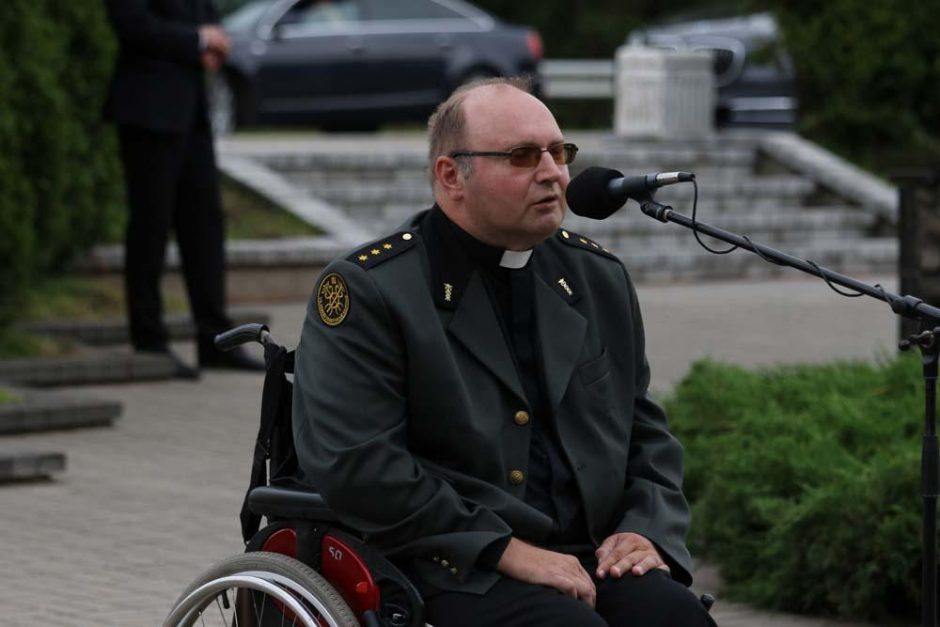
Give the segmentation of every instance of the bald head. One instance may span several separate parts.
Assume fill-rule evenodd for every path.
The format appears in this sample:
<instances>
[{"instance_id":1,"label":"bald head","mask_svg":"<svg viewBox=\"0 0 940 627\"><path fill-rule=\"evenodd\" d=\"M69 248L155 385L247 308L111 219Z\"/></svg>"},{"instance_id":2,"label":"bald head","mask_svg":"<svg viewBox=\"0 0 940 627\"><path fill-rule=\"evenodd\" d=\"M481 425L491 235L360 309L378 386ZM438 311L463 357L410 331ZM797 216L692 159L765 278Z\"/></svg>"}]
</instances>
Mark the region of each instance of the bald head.
<instances>
[{"instance_id":1,"label":"bald head","mask_svg":"<svg viewBox=\"0 0 940 627\"><path fill-rule=\"evenodd\" d=\"M429 119L429 158L430 180L433 187L435 181L434 164L438 157L448 155L452 152L464 147L467 119L463 105L470 94L479 90L500 89L509 89L521 92L527 95L532 86L525 78L514 78L498 77L477 80L458 87L447 100L441 103ZM472 167L468 161L460 164L468 175Z\"/></svg>"}]
</instances>

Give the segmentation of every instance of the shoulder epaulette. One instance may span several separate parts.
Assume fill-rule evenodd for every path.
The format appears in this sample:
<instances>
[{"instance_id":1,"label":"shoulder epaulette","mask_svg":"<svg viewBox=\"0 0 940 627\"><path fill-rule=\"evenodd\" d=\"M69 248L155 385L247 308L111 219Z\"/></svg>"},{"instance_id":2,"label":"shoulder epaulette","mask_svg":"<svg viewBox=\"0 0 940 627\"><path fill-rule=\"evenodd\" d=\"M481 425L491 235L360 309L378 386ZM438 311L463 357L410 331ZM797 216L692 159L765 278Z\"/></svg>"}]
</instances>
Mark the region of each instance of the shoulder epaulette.
<instances>
[{"instance_id":1,"label":"shoulder epaulette","mask_svg":"<svg viewBox=\"0 0 940 627\"><path fill-rule=\"evenodd\" d=\"M576 233L564 229L560 229L557 234L558 239L567 245L579 248L593 252L612 259L617 260L617 257L606 248L594 241Z\"/></svg>"},{"instance_id":2,"label":"shoulder epaulette","mask_svg":"<svg viewBox=\"0 0 940 627\"><path fill-rule=\"evenodd\" d=\"M365 269L371 268L392 258L413 247L417 243L418 235L410 231L402 231L374 241L348 256L347 260Z\"/></svg>"}]
</instances>

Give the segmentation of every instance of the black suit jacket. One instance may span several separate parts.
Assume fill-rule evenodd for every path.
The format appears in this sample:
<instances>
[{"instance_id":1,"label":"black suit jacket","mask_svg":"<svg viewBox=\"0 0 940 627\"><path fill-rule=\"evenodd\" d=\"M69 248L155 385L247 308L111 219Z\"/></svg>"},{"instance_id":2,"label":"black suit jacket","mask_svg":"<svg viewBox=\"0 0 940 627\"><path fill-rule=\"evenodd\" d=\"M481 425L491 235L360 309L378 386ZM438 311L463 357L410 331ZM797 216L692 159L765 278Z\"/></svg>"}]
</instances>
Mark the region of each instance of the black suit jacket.
<instances>
[{"instance_id":1,"label":"black suit jacket","mask_svg":"<svg viewBox=\"0 0 940 627\"><path fill-rule=\"evenodd\" d=\"M108 13L119 42L119 53L104 112L105 118L121 125L135 126L158 131L184 132L191 128L195 114L205 113L206 101L204 74L200 57L198 26L218 22L218 13L211 0L106 0Z\"/></svg>"},{"instance_id":2,"label":"black suit jacket","mask_svg":"<svg viewBox=\"0 0 940 627\"><path fill-rule=\"evenodd\" d=\"M552 520L525 502L532 422L515 420L518 411L531 411L493 306L479 274L459 263L422 229L422 215L400 231L328 265L309 306L296 358L293 412L295 440L301 471L342 519L416 575L420 587L483 593L499 576L478 566L479 555L489 544L512 535L542 545L552 530ZM684 542L690 516L681 490L682 448L669 432L664 413L647 395L649 378L640 313L633 287L621 262L591 241L564 230L535 247L531 261L535 278L535 318L549 398L561 441L579 486L590 536L595 545L616 531L631 531L647 537L661 549L675 579L689 583L690 558Z\"/></svg>"}]
</instances>

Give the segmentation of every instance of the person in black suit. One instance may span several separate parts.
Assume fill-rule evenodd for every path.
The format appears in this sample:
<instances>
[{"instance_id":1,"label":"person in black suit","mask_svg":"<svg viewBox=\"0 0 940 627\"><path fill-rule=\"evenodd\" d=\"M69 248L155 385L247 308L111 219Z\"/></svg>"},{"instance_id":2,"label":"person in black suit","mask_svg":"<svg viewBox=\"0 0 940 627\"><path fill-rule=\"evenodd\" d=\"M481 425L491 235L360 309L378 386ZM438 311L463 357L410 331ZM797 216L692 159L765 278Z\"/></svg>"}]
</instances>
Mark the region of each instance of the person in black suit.
<instances>
[{"instance_id":1,"label":"person in black suit","mask_svg":"<svg viewBox=\"0 0 940 627\"><path fill-rule=\"evenodd\" d=\"M220 353L213 346L213 337L232 325L225 312L224 225L205 85L205 72L217 71L229 50L230 41L218 23L218 13L211 0L105 0L108 14L119 41L119 53L105 108L105 117L117 124L130 215L125 238L125 283L131 341L137 351L167 353L174 361L180 378L198 378L198 372L169 351L159 286L169 231L175 231L183 272L197 332L199 366L261 370L264 365L244 352Z\"/></svg>"}]
</instances>

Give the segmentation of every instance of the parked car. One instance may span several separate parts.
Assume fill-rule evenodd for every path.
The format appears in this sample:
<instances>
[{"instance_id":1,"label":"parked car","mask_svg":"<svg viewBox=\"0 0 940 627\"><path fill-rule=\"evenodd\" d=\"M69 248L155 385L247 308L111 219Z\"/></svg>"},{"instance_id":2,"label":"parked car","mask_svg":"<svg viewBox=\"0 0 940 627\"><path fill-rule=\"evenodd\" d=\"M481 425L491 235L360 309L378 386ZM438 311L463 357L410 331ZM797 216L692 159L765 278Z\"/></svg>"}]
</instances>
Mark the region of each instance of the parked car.
<instances>
[{"instance_id":1,"label":"parked car","mask_svg":"<svg viewBox=\"0 0 940 627\"><path fill-rule=\"evenodd\" d=\"M316 124L330 128L375 128L381 123L402 120L422 120L462 82L486 76L529 76L538 90L537 64L542 55L542 41L536 30L504 24L489 14L460 0L250 0L222 21L232 40L232 51L221 71L211 80L210 95L213 128L221 135L239 126L254 124Z\"/></svg>"},{"instance_id":2,"label":"parked car","mask_svg":"<svg viewBox=\"0 0 940 627\"><path fill-rule=\"evenodd\" d=\"M797 112L796 84L793 63L780 41L776 20L770 12L744 16L676 22L648 27L630 32L627 43L677 50L708 50L714 52L715 76L718 90L717 98L716 123L720 126L754 126L788 128L795 125Z\"/></svg>"}]
</instances>

